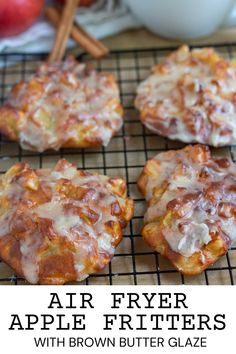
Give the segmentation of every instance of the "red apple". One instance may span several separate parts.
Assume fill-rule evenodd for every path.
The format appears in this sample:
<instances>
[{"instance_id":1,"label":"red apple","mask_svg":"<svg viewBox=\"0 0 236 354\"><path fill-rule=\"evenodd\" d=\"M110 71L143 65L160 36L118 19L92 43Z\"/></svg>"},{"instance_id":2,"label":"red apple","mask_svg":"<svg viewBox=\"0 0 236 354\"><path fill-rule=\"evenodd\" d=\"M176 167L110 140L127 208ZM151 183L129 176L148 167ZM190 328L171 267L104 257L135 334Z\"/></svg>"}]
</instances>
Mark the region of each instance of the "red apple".
<instances>
[{"instance_id":1,"label":"red apple","mask_svg":"<svg viewBox=\"0 0 236 354\"><path fill-rule=\"evenodd\" d=\"M13 36L19 34L29 28L35 21L41 13L44 4L44 0L0 0L0 37L6 37Z\"/></svg>"},{"instance_id":2,"label":"red apple","mask_svg":"<svg viewBox=\"0 0 236 354\"><path fill-rule=\"evenodd\" d=\"M86 7L91 5L97 0L80 0L79 6L86 6ZM66 0L57 0L57 2L61 4L65 4Z\"/></svg>"}]
</instances>

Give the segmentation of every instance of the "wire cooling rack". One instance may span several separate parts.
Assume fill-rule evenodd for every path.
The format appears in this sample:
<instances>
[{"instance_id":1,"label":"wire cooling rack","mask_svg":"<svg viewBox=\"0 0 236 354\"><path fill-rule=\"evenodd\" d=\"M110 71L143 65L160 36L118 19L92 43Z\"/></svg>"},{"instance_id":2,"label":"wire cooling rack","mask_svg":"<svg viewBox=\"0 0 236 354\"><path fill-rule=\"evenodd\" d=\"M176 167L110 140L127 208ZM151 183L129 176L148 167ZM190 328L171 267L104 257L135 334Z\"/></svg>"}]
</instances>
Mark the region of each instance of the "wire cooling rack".
<instances>
[{"instance_id":1,"label":"wire cooling rack","mask_svg":"<svg viewBox=\"0 0 236 354\"><path fill-rule=\"evenodd\" d=\"M146 246L140 235L143 215L146 207L144 200L137 190L136 181L147 159L162 151L184 147L181 143L174 142L151 133L140 123L137 111L133 108L133 103L137 84L147 76L151 66L162 60L173 48L162 48L160 49L114 51L107 57L98 62L93 60L86 55L79 56L79 60L92 62L97 69L111 72L116 75L120 89L122 102L125 108L125 118L123 128L112 140L108 147L85 150L76 150L62 149L58 152L50 151L41 154L22 150L18 144L7 141L2 137L0 143L0 173L5 172L12 164L23 160L31 164L35 168L42 168L52 167L58 159L64 157L75 164L80 168L95 171L109 175L113 177L117 176L122 177L127 181L129 194L135 200L135 213L134 217L124 232L124 237L111 263L101 272L91 276L80 284L108 284L112 285L143 284L234 284L236 280L236 247L231 248L227 255L223 257L215 264L199 276L191 277L184 276L177 272L167 260ZM0 54L0 100L4 101L11 86L20 80L25 79L34 73L39 61L46 59L46 54ZM0 284L27 284L24 280L20 278L4 263L0 261ZM236 57L236 44L213 46L226 58ZM229 155L236 163L236 148L232 147L216 150L217 155Z\"/></svg>"}]
</instances>

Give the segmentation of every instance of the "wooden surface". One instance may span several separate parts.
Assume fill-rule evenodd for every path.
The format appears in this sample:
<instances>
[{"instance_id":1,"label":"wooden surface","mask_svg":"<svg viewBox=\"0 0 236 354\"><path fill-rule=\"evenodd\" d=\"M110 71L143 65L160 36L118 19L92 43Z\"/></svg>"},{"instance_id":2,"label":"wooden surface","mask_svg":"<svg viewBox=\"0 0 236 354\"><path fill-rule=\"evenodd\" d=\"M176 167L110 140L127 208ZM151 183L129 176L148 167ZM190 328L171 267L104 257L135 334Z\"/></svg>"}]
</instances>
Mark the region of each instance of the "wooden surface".
<instances>
[{"instance_id":1,"label":"wooden surface","mask_svg":"<svg viewBox=\"0 0 236 354\"><path fill-rule=\"evenodd\" d=\"M132 30L126 31L120 34L106 38L102 41L111 49L121 49L142 48L163 47L176 46L181 45L184 41L169 40L152 33L146 29L142 28L143 29ZM212 35L201 39L197 39L189 41L185 41L185 43L196 45L200 44L219 43L229 43L236 42L236 27L231 27L233 28L221 29Z\"/></svg>"}]
</instances>

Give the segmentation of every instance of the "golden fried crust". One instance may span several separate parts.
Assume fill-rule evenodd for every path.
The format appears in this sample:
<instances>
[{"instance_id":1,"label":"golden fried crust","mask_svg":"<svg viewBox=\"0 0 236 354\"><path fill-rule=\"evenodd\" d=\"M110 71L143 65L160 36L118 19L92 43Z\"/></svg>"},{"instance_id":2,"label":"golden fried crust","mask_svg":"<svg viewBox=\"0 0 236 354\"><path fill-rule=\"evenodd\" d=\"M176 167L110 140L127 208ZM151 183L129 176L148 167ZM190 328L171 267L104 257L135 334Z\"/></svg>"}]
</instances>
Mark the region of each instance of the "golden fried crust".
<instances>
[{"instance_id":1,"label":"golden fried crust","mask_svg":"<svg viewBox=\"0 0 236 354\"><path fill-rule=\"evenodd\" d=\"M223 146L236 143L236 72L235 61L230 62L223 59L211 48L195 49L191 51L187 46L182 46L166 58L164 62L155 66L152 70L151 75L143 82L139 85L135 102L135 106L140 112L141 121L151 130L158 134L162 135L171 139L178 140L189 143L194 142L215 146Z\"/></svg>"},{"instance_id":2,"label":"golden fried crust","mask_svg":"<svg viewBox=\"0 0 236 354\"><path fill-rule=\"evenodd\" d=\"M11 140L16 141L18 138L18 128L17 128L20 123L20 119L24 119L22 114L10 106L5 106L4 108L0 108L0 132Z\"/></svg>"},{"instance_id":3,"label":"golden fried crust","mask_svg":"<svg viewBox=\"0 0 236 354\"><path fill-rule=\"evenodd\" d=\"M142 236L149 245L161 254L167 257L180 272L187 275L195 275L200 273L215 262L218 258L226 253L236 238L236 166L230 161L226 159L216 159L212 158L208 147L201 145L188 146L181 150L164 152L147 161L138 181L138 186L148 203L148 208L144 218L144 226L142 230Z\"/></svg>"},{"instance_id":4,"label":"golden fried crust","mask_svg":"<svg viewBox=\"0 0 236 354\"><path fill-rule=\"evenodd\" d=\"M127 189L124 180L120 178L114 178L78 170L66 160L60 160L53 170L34 170L24 163L18 163L10 168L0 179L0 258L12 267L16 273L23 277L32 284L62 284L70 281L83 280L90 274L102 270L113 256L115 249L122 239L122 230L133 215L133 201L126 196Z\"/></svg>"},{"instance_id":5,"label":"golden fried crust","mask_svg":"<svg viewBox=\"0 0 236 354\"><path fill-rule=\"evenodd\" d=\"M19 141L22 148L41 152L50 149L57 150L61 147L72 148L85 148L108 144L111 138L120 128L123 122L123 109L120 102L118 89L115 78L111 73L98 73L89 65L76 62L72 57L68 57L65 62L50 64L41 64L37 72L30 80L14 85L7 101L0 111L0 132L11 140Z\"/></svg>"}]
</instances>

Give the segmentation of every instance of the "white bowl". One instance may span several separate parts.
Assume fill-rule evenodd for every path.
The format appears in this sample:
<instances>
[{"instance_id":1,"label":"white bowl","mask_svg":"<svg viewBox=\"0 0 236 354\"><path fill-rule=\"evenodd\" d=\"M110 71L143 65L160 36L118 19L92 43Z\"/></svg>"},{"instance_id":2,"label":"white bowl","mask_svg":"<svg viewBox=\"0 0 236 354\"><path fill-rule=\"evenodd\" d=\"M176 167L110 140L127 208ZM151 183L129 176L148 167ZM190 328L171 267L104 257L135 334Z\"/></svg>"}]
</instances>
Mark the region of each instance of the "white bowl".
<instances>
[{"instance_id":1,"label":"white bowl","mask_svg":"<svg viewBox=\"0 0 236 354\"><path fill-rule=\"evenodd\" d=\"M235 4L235 0L124 0L134 14L142 23L144 25L152 31L165 37L180 39L187 39L205 36L215 31L226 19Z\"/></svg>"}]
</instances>

